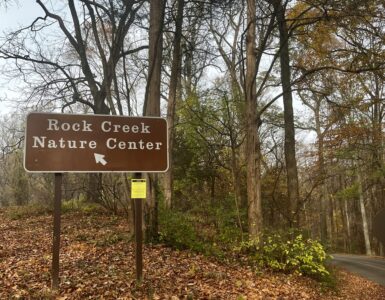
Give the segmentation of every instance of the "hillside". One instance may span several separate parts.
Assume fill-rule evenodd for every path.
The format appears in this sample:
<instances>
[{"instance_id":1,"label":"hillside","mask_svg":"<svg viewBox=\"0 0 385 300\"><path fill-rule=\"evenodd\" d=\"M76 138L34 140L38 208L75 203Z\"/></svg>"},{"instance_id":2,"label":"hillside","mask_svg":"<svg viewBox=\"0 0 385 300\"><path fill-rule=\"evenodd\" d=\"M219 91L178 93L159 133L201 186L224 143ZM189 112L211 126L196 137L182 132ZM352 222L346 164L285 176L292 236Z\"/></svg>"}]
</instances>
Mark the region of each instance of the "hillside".
<instances>
[{"instance_id":1,"label":"hillside","mask_svg":"<svg viewBox=\"0 0 385 300\"><path fill-rule=\"evenodd\" d=\"M299 276L267 273L257 274L247 266L220 263L215 260L187 251L176 251L160 245L149 245L144 248L144 279L141 285L136 284L135 277L133 245L126 237L126 224L123 218L108 216L100 213L94 214L68 213L62 217L61 280L60 290L56 293L50 290L50 279L52 218L48 215L29 217L12 220L4 211L0 211L0 299L7 299L175 299L372 299L385 299L385 288L343 271L338 271L337 290L325 290L315 281Z\"/></svg>"}]
</instances>

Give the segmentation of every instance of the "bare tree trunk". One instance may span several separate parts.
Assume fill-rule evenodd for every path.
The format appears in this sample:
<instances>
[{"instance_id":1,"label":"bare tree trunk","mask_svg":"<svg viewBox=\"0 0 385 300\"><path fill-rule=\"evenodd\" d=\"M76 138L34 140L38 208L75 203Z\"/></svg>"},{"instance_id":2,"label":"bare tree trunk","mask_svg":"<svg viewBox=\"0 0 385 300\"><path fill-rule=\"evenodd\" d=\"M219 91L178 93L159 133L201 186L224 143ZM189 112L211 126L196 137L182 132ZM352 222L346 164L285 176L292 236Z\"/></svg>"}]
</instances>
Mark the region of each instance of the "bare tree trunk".
<instances>
[{"instance_id":1,"label":"bare tree trunk","mask_svg":"<svg viewBox=\"0 0 385 300\"><path fill-rule=\"evenodd\" d=\"M335 245L336 245L336 239L338 236L336 229L337 230L335 215L336 215L335 208L335 202L332 196L329 196L329 194L326 195L327 199L329 212L329 221L328 228L331 248L332 247Z\"/></svg>"},{"instance_id":2,"label":"bare tree trunk","mask_svg":"<svg viewBox=\"0 0 385 300\"><path fill-rule=\"evenodd\" d=\"M351 248L350 245L351 236L350 221L348 206L348 203L346 198L344 201L344 213L346 222L346 226L347 242L349 252Z\"/></svg>"},{"instance_id":3,"label":"bare tree trunk","mask_svg":"<svg viewBox=\"0 0 385 300\"><path fill-rule=\"evenodd\" d=\"M342 200L338 202L339 206L338 205L340 215L341 217L342 226L343 242L343 246L344 252L347 252L347 241L348 241L346 233L346 222L344 209L343 204L344 204L343 200Z\"/></svg>"},{"instance_id":4,"label":"bare tree trunk","mask_svg":"<svg viewBox=\"0 0 385 300\"><path fill-rule=\"evenodd\" d=\"M246 113L246 149L247 171L247 186L248 208L248 221L250 238L255 238L260 232L262 228L261 197L260 170L260 165L258 127L258 123L256 111L257 107L256 90L256 56L255 52L256 44L256 0L247 0L247 22L246 53L246 77L245 81Z\"/></svg>"},{"instance_id":5,"label":"bare tree trunk","mask_svg":"<svg viewBox=\"0 0 385 300\"><path fill-rule=\"evenodd\" d=\"M231 169L233 185L234 196L235 200L236 210L238 220L238 224L241 232L241 237L243 241L243 228L241 219L240 208L242 201L241 189L240 184L240 180L237 163L236 157L234 148L233 150L232 148L232 165Z\"/></svg>"},{"instance_id":6,"label":"bare tree trunk","mask_svg":"<svg viewBox=\"0 0 385 300\"><path fill-rule=\"evenodd\" d=\"M124 192L126 201L124 201L124 208L127 219L129 232L130 232L130 239L134 234L134 208L132 204L133 204L130 193L131 189L129 180L128 179L126 174L121 174L124 184Z\"/></svg>"},{"instance_id":7,"label":"bare tree trunk","mask_svg":"<svg viewBox=\"0 0 385 300\"><path fill-rule=\"evenodd\" d=\"M149 60L148 81L146 91L144 107L144 115L149 116L160 116L160 96L161 70L163 43L162 35L163 33L164 8L165 4L164 0L150 0L150 18L149 41ZM145 204L145 215L144 217L146 229L146 239L149 240L157 239L158 231L158 201L157 197L158 177L156 174L146 175L147 179L147 200Z\"/></svg>"},{"instance_id":8,"label":"bare tree trunk","mask_svg":"<svg viewBox=\"0 0 385 300\"><path fill-rule=\"evenodd\" d=\"M364 198L363 189L362 184L363 186L362 178L360 172L360 170L357 170L357 174L359 198L360 209L362 220L362 228L364 236L365 244L366 255L371 255L372 253L371 249L369 231L368 226L368 222L366 214L366 210L364 202Z\"/></svg>"},{"instance_id":9,"label":"bare tree trunk","mask_svg":"<svg viewBox=\"0 0 385 300\"><path fill-rule=\"evenodd\" d=\"M274 3L275 10L278 23L280 40L280 54L281 76L283 93L284 115L285 147L285 157L287 176L287 181L288 195L290 203L290 211L292 226L298 226L299 220L299 189L297 165L295 150L295 138L294 117L292 101L291 76L288 39L289 39L288 31L285 16L285 9L280 0L275 0Z\"/></svg>"},{"instance_id":10,"label":"bare tree trunk","mask_svg":"<svg viewBox=\"0 0 385 300\"><path fill-rule=\"evenodd\" d=\"M374 167L377 172L384 174L384 157L385 153L384 149L383 126L384 116L385 118L384 110L384 106L381 95L381 91L382 87L380 81L380 76L376 73L374 80L375 84L373 104L372 121L373 125L373 151L374 149L373 157ZM379 176L376 183L376 199L374 207L381 208L385 206L385 181L384 176Z\"/></svg>"},{"instance_id":11,"label":"bare tree trunk","mask_svg":"<svg viewBox=\"0 0 385 300\"><path fill-rule=\"evenodd\" d=\"M324 184L322 187L322 191L320 197L321 197L320 201L321 207L320 216L321 236L321 240L324 245L327 243L328 239L328 231L327 212L327 198L325 192L327 192L327 188L324 182Z\"/></svg>"},{"instance_id":12,"label":"bare tree trunk","mask_svg":"<svg viewBox=\"0 0 385 300\"><path fill-rule=\"evenodd\" d=\"M219 52L227 68L229 75L229 84L231 88L231 98L236 104L236 116L239 117L244 109L244 103L239 102L243 99L242 85L237 75L238 57L239 53L238 46L239 37L243 21L244 11L245 7L242 5L242 9L239 13L236 22L234 15L228 16L230 20L228 26L234 30L234 34L232 37L232 42L228 41L225 36L229 33L228 32L220 33L214 24L210 23L210 29ZM229 132L229 136L231 152L231 168L234 194L236 207L238 216L238 220L242 233L243 233L240 217L239 209L241 206L246 207L246 202L241 192L241 182L238 158L238 152L237 150L239 146L234 128L231 126L228 128ZM229 120L233 118L232 113L233 108L229 108L229 102L226 98L226 113ZM230 47L230 51L223 47L223 43Z\"/></svg>"},{"instance_id":13,"label":"bare tree trunk","mask_svg":"<svg viewBox=\"0 0 385 300\"><path fill-rule=\"evenodd\" d=\"M315 120L315 124L318 142L318 168L319 172L318 176L320 176L322 181L322 189L320 197L320 226L321 240L324 245L326 244L328 239L327 216L327 196L328 192L326 180L326 174L324 152L324 141L322 132L321 128L320 113L320 104L318 101L315 105L311 107L314 112Z\"/></svg>"},{"instance_id":14,"label":"bare tree trunk","mask_svg":"<svg viewBox=\"0 0 385 300\"><path fill-rule=\"evenodd\" d=\"M168 129L168 140L169 162L169 168L164 177L164 191L165 203L166 207L171 208L172 204L173 178L173 158L172 154L174 142L175 111L177 98L178 77L180 77L181 73L181 46L182 30L183 20L184 0L177 0L178 4L177 14L176 19L176 29L173 44L173 56L172 67L171 71L169 92L168 99L167 115Z\"/></svg>"},{"instance_id":15,"label":"bare tree trunk","mask_svg":"<svg viewBox=\"0 0 385 300\"><path fill-rule=\"evenodd\" d=\"M102 186L101 181L102 183L102 173L90 173L92 174L88 174L87 188L86 193L86 201L90 203L100 203L101 199Z\"/></svg>"}]
</instances>

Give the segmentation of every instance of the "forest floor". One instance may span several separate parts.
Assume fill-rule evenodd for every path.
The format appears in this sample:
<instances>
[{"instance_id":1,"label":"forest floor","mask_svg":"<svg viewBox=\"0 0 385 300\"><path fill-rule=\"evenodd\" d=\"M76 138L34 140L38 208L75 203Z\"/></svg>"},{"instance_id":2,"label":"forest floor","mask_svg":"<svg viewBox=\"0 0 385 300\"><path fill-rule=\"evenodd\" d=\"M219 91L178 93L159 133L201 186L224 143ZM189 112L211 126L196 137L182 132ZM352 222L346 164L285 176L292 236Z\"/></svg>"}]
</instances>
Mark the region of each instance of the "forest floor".
<instances>
[{"instance_id":1,"label":"forest floor","mask_svg":"<svg viewBox=\"0 0 385 300\"><path fill-rule=\"evenodd\" d=\"M60 288L57 292L50 290L50 276L52 233L52 217L48 215L29 217L12 220L0 209L0 299L174 299L351 299L385 299L385 288L359 277L341 270L337 271L336 289L326 289L313 280L299 276L273 273L263 273L257 274L249 267L226 263L187 251L178 251L159 245L146 245L143 250L144 268L144 280L139 286L135 279L134 245L127 239L127 225L125 219L99 214L65 213L62 218Z\"/></svg>"}]
</instances>

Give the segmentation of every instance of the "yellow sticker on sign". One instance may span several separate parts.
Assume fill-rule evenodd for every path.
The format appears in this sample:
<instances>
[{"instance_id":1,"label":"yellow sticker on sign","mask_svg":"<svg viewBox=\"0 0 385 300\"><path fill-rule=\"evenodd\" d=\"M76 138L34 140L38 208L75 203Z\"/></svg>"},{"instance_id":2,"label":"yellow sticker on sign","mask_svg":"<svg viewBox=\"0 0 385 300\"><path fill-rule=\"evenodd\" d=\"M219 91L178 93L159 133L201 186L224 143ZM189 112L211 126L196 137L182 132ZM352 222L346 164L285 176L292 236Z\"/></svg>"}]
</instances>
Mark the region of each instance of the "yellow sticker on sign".
<instances>
[{"instance_id":1,"label":"yellow sticker on sign","mask_svg":"<svg viewBox=\"0 0 385 300\"><path fill-rule=\"evenodd\" d=\"M134 199L145 199L146 197L146 179L131 179L131 198Z\"/></svg>"}]
</instances>

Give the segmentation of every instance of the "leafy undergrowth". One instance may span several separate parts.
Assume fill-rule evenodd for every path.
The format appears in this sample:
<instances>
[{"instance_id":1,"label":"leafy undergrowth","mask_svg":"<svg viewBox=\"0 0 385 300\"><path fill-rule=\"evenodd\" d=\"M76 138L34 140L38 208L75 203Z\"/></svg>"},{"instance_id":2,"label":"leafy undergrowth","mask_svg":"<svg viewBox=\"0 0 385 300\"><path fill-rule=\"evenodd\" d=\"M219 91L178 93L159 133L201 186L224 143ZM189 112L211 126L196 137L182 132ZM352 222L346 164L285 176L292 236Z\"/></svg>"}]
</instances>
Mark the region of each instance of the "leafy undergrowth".
<instances>
[{"instance_id":1,"label":"leafy undergrowth","mask_svg":"<svg viewBox=\"0 0 385 300\"><path fill-rule=\"evenodd\" d=\"M124 219L98 214L67 213L62 217L61 282L59 291L55 292L50 289L51 246L52 240L52 218L48 216L34 216L24 219L11 220L0 210L0 299L175 299L359 299L385 299L385 288L345 272L340 272L336 291L324 290L313 280L294 275L272 274L256 274L247 266L226 265L188 251L176 251L160 245L149 245L144 247L144 280L140 285L136 284L134 253L133 245L128 239L127 225Z\"/></svg>"}]
</instances>

